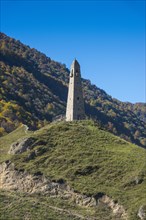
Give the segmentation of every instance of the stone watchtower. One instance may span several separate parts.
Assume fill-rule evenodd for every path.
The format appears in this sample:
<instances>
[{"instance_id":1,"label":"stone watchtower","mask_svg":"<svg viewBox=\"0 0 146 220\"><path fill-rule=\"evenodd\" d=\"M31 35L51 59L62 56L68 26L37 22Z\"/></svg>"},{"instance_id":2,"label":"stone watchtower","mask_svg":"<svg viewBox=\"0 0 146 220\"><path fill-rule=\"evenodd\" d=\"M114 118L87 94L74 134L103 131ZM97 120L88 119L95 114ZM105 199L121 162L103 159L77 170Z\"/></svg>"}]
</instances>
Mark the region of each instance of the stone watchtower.
<instances>
[{"instance_id":1,"label":"stone watchtower","mask_svg":"<svg viewBox=\"0 0 146 220\"><path fill-rule=\"evenodd\" d=\"M66 121L81 120L85 119L85 115L84 104L83 96L81 83L81 79L80 66L77 60L75 59L72 64L71 66L69 82L68 97L67 101L66 116Z\"/></svg>"}]
</instances>

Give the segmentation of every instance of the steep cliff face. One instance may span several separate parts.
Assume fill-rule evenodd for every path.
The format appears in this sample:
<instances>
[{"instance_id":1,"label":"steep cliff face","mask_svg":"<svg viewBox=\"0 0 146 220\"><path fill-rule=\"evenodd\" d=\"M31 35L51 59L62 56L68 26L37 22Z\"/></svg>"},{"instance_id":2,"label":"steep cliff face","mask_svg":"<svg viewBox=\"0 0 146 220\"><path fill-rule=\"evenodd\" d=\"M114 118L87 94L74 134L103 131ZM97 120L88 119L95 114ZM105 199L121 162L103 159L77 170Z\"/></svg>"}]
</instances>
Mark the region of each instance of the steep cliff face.
<instances>
[{"instance_id":1,"label":"steep cliff face","mask_svg":"<svg viewBox=\"0 0 146 220\"><path fill-rule=\"evenodd\" d=\"M0 110L0 135L10 132L21 125L21 123L28 125L32 129L36 129L41 127L53 120L53 118L61 114L65 114L68 88L69 71L64 64L54 61L44 54L21 43L21 42L11 38L0 32ZM104 91L96 86L91 84L89 80L82 79L85 103L85 110L88 117L93 118L104 128L121 137L136 144L143 146L146 146L146 125L145 121L146 117L146 108L145 104L141 103L135 105L128 103L121 102L113 98Z\"/></svg>"}]
</instances>

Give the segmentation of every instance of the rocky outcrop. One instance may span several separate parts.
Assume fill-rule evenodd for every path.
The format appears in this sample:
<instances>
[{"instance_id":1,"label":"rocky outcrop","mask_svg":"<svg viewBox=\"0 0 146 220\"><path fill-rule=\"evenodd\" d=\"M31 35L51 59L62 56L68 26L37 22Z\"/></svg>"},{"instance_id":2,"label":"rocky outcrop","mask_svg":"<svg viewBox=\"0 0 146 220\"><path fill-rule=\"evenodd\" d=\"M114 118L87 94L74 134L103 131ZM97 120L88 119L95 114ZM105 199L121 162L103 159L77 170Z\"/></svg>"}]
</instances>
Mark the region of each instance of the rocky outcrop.
<instances>
[{"instance_id":1,"label":"rocky outcrop","mask_svg":"<svg viewBox=\"0 0 146 220\"><path fill-rule=\"evenodd\" d=\"M98 200L100 204L101 203L102 203L106 205L110 208L112 209L113 213L114 214L118 217L120 218L122 216L125 220L127 217L127 215L122 205L120 205L117 203L112 199L106 195L104 195Z\"/></svg>"},{"instance_id":2,"label":"rocky outcrop","mask_svg":"<svg viewBox=\"0 0 146 220\"><path fill-rule=\"evenodd\" d=\"M13 190L28 193L40 193L49 195L51 197L59 197L68 200L74 201L77 205L85 207L94 207L98 206L99 203L102 203L108 207L112 210L114 215L120 219L127 219L127 215L123 207L117 203L115 203L113 199L102 193L99 193L95 196L90 196L84 195L74 191L71 187L62 180L58 181L59 182L52 181L44 176L43 176L41 172L36 173L35 175L31 175L27 172L22 170L19 170L15 169L14 165L9 161L7 161L0 165L0 189Z\"/></svg>"},{"instance_id":3,"label":"rocky outcrop","mask_svg":"<svg viewBox=\"0 0 146 220\"><path fill-rule=\"evenodd\" d=\"M78 193L74 192L74 190L69 187L63 180L56 182L51 181L50 179L45 177L39 172L34 175L30 175L29 173L15 169L13 164L9 161L8 161L0 165L0 188L6 189L9 190L22 191L28 193L39 193L46 194L52 197L62 197L65 199L69 199L73 200L77 204L81 206L96 206L96 199L93 197L89 197L85 195L82 195Z\"/></svg>"},{"instance_id":4,"label":"rocky outcrop","mask_svg":"<svg viewBox=\"0 0 146 220\"><path fill-rule=\"evenodd\" d=\"M10 154L20 154L28 150L31 150L33 147L32 143L34 142L34 138L30 137L31 138L23 138L18 140L14 143L12 144L9 151L7 152Z\"/></svg>"},{"instance_id":5,"label":"rocky outcrop","mask_svg":"<svg viewBox=\"0 0 146 220\"><path fill-rule=\"evenodd\" d=\"M146 205L143 205L139 208L138 213L139 214L137 214L140 219L142 220L146 220Z\"/></svg>"}]
</instances>

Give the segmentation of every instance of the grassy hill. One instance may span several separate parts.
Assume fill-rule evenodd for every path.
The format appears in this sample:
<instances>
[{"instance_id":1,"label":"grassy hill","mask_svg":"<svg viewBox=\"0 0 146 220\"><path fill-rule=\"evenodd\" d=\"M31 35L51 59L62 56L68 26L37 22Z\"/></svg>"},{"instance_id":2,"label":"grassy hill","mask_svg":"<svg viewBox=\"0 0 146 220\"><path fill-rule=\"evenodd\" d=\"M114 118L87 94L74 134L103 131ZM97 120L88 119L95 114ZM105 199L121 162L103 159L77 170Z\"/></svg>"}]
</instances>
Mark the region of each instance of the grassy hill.
<instances>
[{"instance_id":1,"label":"grassy hill","mask_svg":"<svg viewBox=\"0 0 146 220\"><path fill-rule=\"evenodd\" d=\"M140 207L146 205L146 165L145 161L146 157L146 150L123 140L103 130L99 129L93 121L76 121L74 122L64 122L52 123L37 131L28 133L24 132L24 126L1 138L0 139L0 162L10 160L15 166L17 170L26 171L30 174L41 174L53 181L66 183L77 192L83 195L97 197L98 194L107 195L117 203L123 206L128 216L127 219L134 220L138 219L137 214ZM5 204L9 202L11 208L8 213L5 207L1 208L3 215L5 214L8 218L14 212L19 220L26 210L30 219L37 219L36 215L40 212L41 220L46 214L46 219L80 219L77 215L82 215L83 219L88 216L94 219L123 219L121 218L116 218L110 209L104 205L100 204L95 207L80 207L72 201L63 200L40 195L33 194L29 195L18 192L14 193L10 192L1 191L1 195ZM12 155L7 153L11 144L21 137L31 137L33 140L30 145L31 149L26 151L21 154L16 154ZM49 208L52 204L58 208L68 210L77 214L68 217L70 213L58 211L55 218L53 217L56 210ZM21 209L18 201L21 201L21 206L25 207ZM50 214L50 218L47 210L51 209ZM34 201L34 207L31 206ZM28 155L34 155L31 157Z\"/></svg>"},{"instance_id":2,"label":"grassy hill","mask_svg":"<svg viewBox=\"0 0 146 220\"><path fill-rule=\"evenodd\" d=\"M64 64L55 61L35 49L25 45L19 41L9 37L2 33L0 33L0 135L11 132L22 124L27 124L32 129L40 128L49 122L58 115L65 114L67 95L68 87L69 71ZM141 146L146 146L146 105L143 103L134 104L121 102L113 98L104 91L96 86L91 84L90 80L82 79L83 88L84 94L86 115L97 120L99 124L107 130L129 141Z\"/></svg>"}]
</instances>

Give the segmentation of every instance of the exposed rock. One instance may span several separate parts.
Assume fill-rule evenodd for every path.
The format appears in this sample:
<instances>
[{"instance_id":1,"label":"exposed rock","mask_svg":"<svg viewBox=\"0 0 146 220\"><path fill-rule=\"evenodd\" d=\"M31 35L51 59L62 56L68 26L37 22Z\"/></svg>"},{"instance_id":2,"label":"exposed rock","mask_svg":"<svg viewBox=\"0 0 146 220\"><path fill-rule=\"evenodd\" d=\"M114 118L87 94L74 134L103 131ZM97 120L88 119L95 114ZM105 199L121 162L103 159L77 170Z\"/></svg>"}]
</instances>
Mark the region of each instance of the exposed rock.
<instances>
[{"instance_id":1,"label":"exposed rock","mask_svg":"<svg viewBox=\"0 0 146 220\"><path fill-rule=\"evenodd\" d=\"M137 185L142 183L144 181L143 177L136 176L135 178L123 185L125 189L126 188L130 188Z\"/></svg>"},{"instance_id":2,"label":"exposed rock","mask_svg":"<svg viewBox=\"0 0 146 220\"><path fill-rule=\"evenodd\" d=\"M23 124L25 131L26 135L28 133L29 127L27 125Z\"/></svg>"},{"instance_id":3,"label":"exposed rock","mask_svg":"<svg viewBox=\"0 0 146 220\"><path fill-rule=\"evenodd\" d=\"M138 177L136 177L135 180L135 185L141 184L143 181L143 179Z\"/></svg>"},{"instance_id":4,"label":"exposed rock","mask_svg":"<svg viewBox=\"0 0 146 220\"><path fill-rule=\"evenodd\" d=\"M112 209L113 213L114 214L118 217L120 218L121 216L123 219L127 219L127 215L123 206L121 205L120 205L112 199L106 195L105 195L101 197L98 201L105 204L110 208Z\"/></svg>"},{"instance_id":5,"label":"exposed rock","mask_svg":"<svg viewBox=\"0 0 146 220\"><path fill-rule=\"evenodd\" d=\"M140 207L138 211L138 214L137 214L140 219L142 220L146 220L146 205L144 205Z\"/></svg>"},{"instance_id":6,"label":"exposed rock","mask_svg":"<svg viewBox=\"0 0 146 220\"><path fill-rule=\"evenodd\" d=\"M31 137L29 138L23 138L18 140L14 143L12 144L9 151L7 152L10 154L20 154L24 152L33 148L32 142L33 143L35 139Z\"/></svg>"},{"instance_id":7,"label":"exposed rock","mask_svg":"<svg viewBox=\"0 0 146 220\"><path fill-rule=\"evenodd\" d=\"M14 165L9 161L7 161L0 165L0 188L8 190L13 190L28 193L40 193L49 195L51 197L59 197L65 199L69 199L73 201L80 206L87 207L95 207L100 203L102 203L112 209L114 215L120 219L127 219L127 215L123 207L117 203L112 199L103 193L99 193L95 196L91 196L83 195L77 192L70 188L70 186L66 184L64 180L61 179L57 182L53 181L48 178L44 177L42 173L38 171L35 175L30 175L28 172L21 170L22 171L15 169Z\"/></svg>"},{"instance_id":8,"label":"exposed rock","mask_svg":"<svg viewBox=\"0 0 146 220\"><path fill-rule=\"evenodd\" d=\"M27 157L26 160L27 161L34 159L36 156L36 155L35 151L31 152L30 152Z\"/></svg>"}]
</instances>

